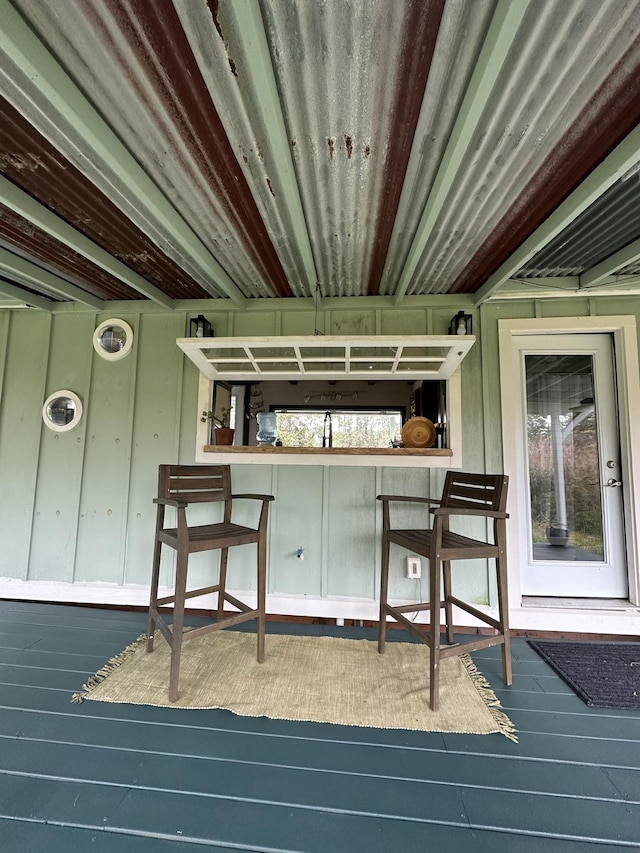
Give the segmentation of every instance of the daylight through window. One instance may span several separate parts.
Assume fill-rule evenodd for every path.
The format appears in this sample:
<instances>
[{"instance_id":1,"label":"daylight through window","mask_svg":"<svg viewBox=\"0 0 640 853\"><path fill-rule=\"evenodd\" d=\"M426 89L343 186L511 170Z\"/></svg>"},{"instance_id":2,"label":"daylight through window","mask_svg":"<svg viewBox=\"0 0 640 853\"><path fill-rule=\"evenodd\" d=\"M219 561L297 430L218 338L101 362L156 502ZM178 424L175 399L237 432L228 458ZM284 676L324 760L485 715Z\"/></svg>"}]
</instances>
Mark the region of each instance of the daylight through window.
<instances>
[{"instance_id":1,"label":"daylight through window","mask_svg":"<svg viewBox=\"0 0 640 853\"><path fill-rule=\"evenodd\" d=\"M400 443L402 426L402 411L398 409L373 410L355 409L320 409L285 407L271 407L277 417L277 426L278 438L284 446L355 448L359 447L388 448Z\"/></svg>"}]
</instances>

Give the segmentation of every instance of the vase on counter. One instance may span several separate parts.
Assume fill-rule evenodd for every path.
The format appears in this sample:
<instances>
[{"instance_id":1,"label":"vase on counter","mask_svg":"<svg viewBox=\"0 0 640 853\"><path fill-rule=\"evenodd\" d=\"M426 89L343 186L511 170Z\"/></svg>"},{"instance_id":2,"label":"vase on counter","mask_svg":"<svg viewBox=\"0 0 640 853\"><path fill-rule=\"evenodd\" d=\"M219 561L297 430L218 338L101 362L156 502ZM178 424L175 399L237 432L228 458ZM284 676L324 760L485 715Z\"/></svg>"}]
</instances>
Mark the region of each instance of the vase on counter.
<instances>
[{"instance_id":1,"label":"vase on counter","mask_svg":"<svg viewBox=\"0 0 640 853\"><path fill-rule=\"evenodd\" d=\"M257 438L258 444L263 445L275 445L277 438L277 420L275 412L261 412L256 415L258 425Z\"/></svg>"}]
</instances>

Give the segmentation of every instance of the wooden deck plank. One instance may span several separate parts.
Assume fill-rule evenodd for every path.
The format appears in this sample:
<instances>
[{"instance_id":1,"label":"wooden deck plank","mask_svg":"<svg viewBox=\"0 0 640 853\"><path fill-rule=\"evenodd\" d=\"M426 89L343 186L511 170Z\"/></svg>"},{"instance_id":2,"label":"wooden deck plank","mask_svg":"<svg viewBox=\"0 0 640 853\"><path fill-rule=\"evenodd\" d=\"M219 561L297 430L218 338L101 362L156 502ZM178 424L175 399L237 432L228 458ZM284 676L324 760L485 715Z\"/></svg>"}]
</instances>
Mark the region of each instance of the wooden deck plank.
<instances>
[{"instance_id":1,"label":"wooden deck plank","mask_svg":"<svg viewBox=\"0 0 640 853\"><path fill-rule=\"evenodd\" d=\"M309 853L317 848L300 834L295 847L286 849L242 844L235 844L231 847L205 839L201 841L177 835L162 838L158 833L144 836L119 827L108 826L93 828L63 826L52 823L0 818L0 833L7 853L31 853L39 848L46 849L48 853L68 853L73 850L90 850L96 853L195 853L214 850L218 853L276 853L279 849L283 853ZM437 825L421 824L419 850L440 849L450 845L458 853L620 853L630 847L573 840L555 839L551 848L547 837L527 835L515 835L503 832ZM342 846L342 840L329 832L325 840L324 853L355 853L366 848ZM387 850L394 849L394 840L389 837Z\"/></svg>"},{"instance_id":2,"label":"wooden deck plank","mask_svg":"<svg viewBox=\"0 0 640 853\"><path fill-rule=\"evenodd\" d=\"M196 844L186 842L182 843L176 839L165 839L128 834L124 836L107 828L93 829L65 826L28 820L0 819L0 836L5 853L32 853L40 849L52 853L72 853L76 851L91 851L91 853L210 853L212 849L208 843ZM215 846L216 853L238 853L237 848Z\"/></svg>"},{"instance_id":3,"label":"wooden deck plank","mask_svg":"<svg viewBox=\"0 0 640 853\"><path fill-rule=\"evenodd\" d=\"M501 835L502 848L496 846L496 833L488 846L480 833L471 836L463 813L456 825L390 819L386 818L295 808L288 804L268 806L227 801L223 804L207 802L208 809L200 809L196 798L133 791L121 804L114 818L120 828L138 824L141 818L168 833L175 827L177 814L182 832L196 838L218 837L225 843L251 846L254 842L255 827L259 827L259 843L269 850L304 851L308 853L353 853L360 850L369 853L388 853L389 849L423 850L444 848L445 844L462 853L494 850L521 851L520 839ZM538 851L549 850L544 844L537 844Z\"/></svg>"},{"instance_id":4,"label":"wooden deck plank","mask_svg":"<svg viewBox=\"0 0 640 853\"><path fill-rule=\"evenodd\" d=\"M455 751L510 755L516 754L551 760L576 760L575 751L579 746L581 763L632 767L637 758L625 740L615 740L615 726L611 730L611 738L603 739L599 733L595 737L587 733L582 734L578 743L573 735L561 738L552 724L547 731L530 732L517 720L520 741L517 746L504 738L496 744L492 738L431 733L433 741L446 743L446 748ZM23 687L6 684L3 690L2 704L6 707L21 707L26 704L36 710L70 712L69 703L70 693L67 689L36 687ZM111 706L106 703L86 703L85 715L94 716L122 717L131 716L133 706L121 705ZM365 740L370 736L367 731L353 727L328 726L331 738ZM182 713L176 709L145 709L144 715L151 712L154 721L175 722L175 713ZM402 732L402 743L432 744L424 740L430 734ZM227 722L230 728L240 727L241 731L256 730L256 723L245 717L238 724L231 715ZM286 721L269 721L258 726L258 730L287 731ZM393 743L397 742L398 734L388 730L379 738L384 742ZM635 728L638 719L628 718L629 725ZM597 732L603 723L595 716ZM540 717L536 717L536 728L541 730ZM316 732L315 724L308 724L307 729ZM630 733L621 727L621 738ZM193 712L202 715L205 720L208 712ZM549 715L549 721L553 723L553 715ZM193 723L197 726L197 715Z\"/></svg>"},{"instance_id":5,"label":"wooden deck plank","mask_svg":"<svg viewBox=\"0 0 640 853\"><path fill-rule=\"evenodd\" d=\"M131 627L124 629L105 628L101 630L93 630L89 627L80 626L76 627L62 626L30 625L21 624L13 627L5 622L0 629L0 638L5 638L9 634L14 638L24 638L24 648L33 648L36 643L46 642L48 651L63 650L76 647L78 643L84 643L89 642L91 646L97 648L114 645L120 650L126 644L133 642L139 634Z\"/></svg>"},{"instance_id":6,"label":"wooden deck plank","mask_svg":"<svg viewBox=\"0 0 640 853\"><path fill-rule=\"evenodd\" d=\"M607 740L628 741L640 744L640 720L637 715L629 714L622 716L585 715L577 713L569 713L549 712L545 714L527 709L519 709L519 731L524 732L539 733L548 732L551 726L555 736L598 738Z\"/></svg>"},{"instance_id":7,"label":"wooden deck plank","mask_svg":"<svg viewBox=\"0 0 640 853\"><path fill-rule=\"evenodd\" d=\"M2 625L28 625L35 627L53 627L84 628L93 632L119 630L143 630L146 626L146 615L139 611L123 611L93 608L88 613L87 608L66 606L62 605L60 610L56 612L44 609L34 610L33 606L16 609L11 602L4 602L2 608Z\"/></svg>"},{"instance_id":8,"label":"wooden deck plank","mask_svg":"<svg viewBox=\"0 0 640 853\"><path fill-rule=\"evenodd\" d=\"M86 674L80 671L57 667L28 667L18 664L8 664L0 663L0 683L4 684L49 689L66 690L71 694L78 689L80 679L86 678Z\"/></svg>"},{"instance_id":9,"label":"wooden deck plank","mask_svg":"<svg viewBox=\"0 0 640 853\"><path fill-rule=\"evenodd\" d=\"M519 731L518 755L531 759L564 762L583 765L624 767L632 768L638 765L638 751L637 746L630 748L629 743L612 740L607 741L599 739L581 738L568 738L547 733L536 734ZM448 734L443 734L448 750L473 754L504 755L513 754L508 746L493 742L487 744L486 739L475 736L459 735L454 738Z\"/></svg>"},{"instance_id":10,"label":"wooden deck plank","mask_svg":"<svg viewBox=\"0 0 640 853\"><path fill-rule=\"evenodd\" d=\"M106 662L103 654L99 651L92 654L87 652L69 650L57 651L40 647L32 649L0 647L0 664L18 665L26 667L39 667L78 671L85 674L93 672Z\"/></svg>"},{"instance_id":11,"label":"wooden deck plank","mask_svg":"<svg viewBox=\"0 0 640 853\"><path fill-rule=\"evenodd\" d=\"M372 764L376 762L375 749L379 746L389 745L393 750L407 746L404 735L413 735L408 741L406 764L413 765L428 760L433 750L465 755L480 755L541 761L566 762L573 765L633 768L637 766L637 750L625 742L584 738L567 738L550 733L530 734L520 731L518 745L502 737L437 733L414 733L386 731L378 739L378 731L352 727L330 726L314 735L315 724L295 724L296 736L292 738L301 756L313 762L315 754L321 754L325 762L335 757L338 762L344 761L345 749L359 747L359 760L364 762L366 754L361 745L371 744ZM83 716L87 714L95 720L130 719L144 720L151 709L134 706L87 702L78 708L69 704L67 691L45 690L7 686L0 696L0 707L18 709L30 704L33 710ZM289 737L292 730L291 723L260 718L237 718L228 711L188 712L193 723L194 737L200 749L207 736L199 726L198 714L206 729L208 716L215 713L226 736L221 737L223 754L233 755L236 741L243 748L255 734L269 732L275 735L271 742L253 746L266 761L283 746L280 741ZM160 713L153 717L153 726L166 722L175 723L175 716L187 713L176 709L152 709ZM403 759L398 755L396 760L401 763Z\"/></svg>"},{"instance_id":12,"label":"wooden deck plank","mask_svg":"<svg viewBox=\"0 0 640 853\"><path fill-rule=\"evenodd\" d=\"M70 704L71 694L65 690L44 690L34 687L0 685L0 707L4 710L17 709L44 715L70 715L73 719L84 718L99 721L115 720L134 721L149 725L150 729L161 724L176 726L184 725L196 732L214 728L232 735L245 735L249 738L256 735L269 734L276 738L291 737L299 744L305 741L343 744L358 743L387 745L393 747L400 744L422 749L443 749L442 733L417 732L398 730L383 730L318 723L297 722L292 735L292 722L261 717L239 717L230 712L214 710L184 711L180 709L105 703L88 701L79 706Z\"/></svg>"},{"instance_id":13,"label":"wooden deck plank","mask_svg":"<svg viewBox=\"0 0 640 853\"><path fill-rule=\"evenodd\" d=\"M606 718L623 718L627 716L633 719L634 711L589 708L576 694L553 694L542 691L536 693L512 691L508 692L493 683L504 709L539 711L543 713L573 713L595 718L602 716Z\"/></svg>"},{"instance_id":14,"label":"wooden deck plank","mask_svg":"<svg viewBox=\"0 0 640 853\"><path fill-rule=\"evenodd\" d=\"M500 649L484 649L472 655L520 731L518 745L499 735L479 736L385 730L240 717L224 711L192 711L90 702L72 706L70 696L95 670L145 630L144 613L0 601L0 834L8 853L31 852L40 845L56 853L82 844L101 853L177 853L205 849L298 853L444 849L445 845L463 853L593 853L640 847L640 772L638 765L640 713L589 709L521 638L514 639L514 684L508 688L501 681ZM270 633L307 633L374 638L376 630L290 623L268 624ZM394 641L407 641L406 633L389 631Z\"/></svg>"},{"instance_id":15,"label":"wooden deck plank","mask_svg":"<svg viewBox=\"0 0 640 853\"><path fill-rule=\"evenodd\" d=\"M634 769L608 768L603 768L603 773L614 785L624 799L633 802L640 803L640 765Z\"/></svg>"},{"instance_id":16,"label":"wooden deck plank","mask_svg":"<svg viewBox=\"0 0 640 853\"><path fill-rule=\"evenodd\" d=\"M27 745L39 755L49 742L61 745L85 745L104 750L128 750L144 755L158 750L164 762L168 756L195 756L203 767L208 761L209 773L222 772L220 766L241 762L258 768L262 765L296 768L303 767L329 774L394 779L402 782L456 784L463 787L480 785L500 790L500 777L488 782L495 767L495 757L457 755L443 750L407 750L399 746L389 749L379 745L361 746L351 743L346 752L344 744L326 743L316 750L307 749L296 740L264 735L254 741L253 754L247 756L247 735L216 731L204 732L159 725L152 727L124 721L97 720L48 714L44 716L6 709L0 717L0 733L4 749L11 750L10 738L19 738L20 750ZM556 762L531 762L515 757L505 759L504 774L508 773L509 787L517 791L573 795L595 798L624 799L618 788L598 767L583 766L577 781L575 767L560 765Z\"/></svg>"},{"instance_id":17,"label":"wooden deck plank","mask_svg":"<svg viewBox=\"0 0 640 853\"><path fill-rule=\"evenodd\" d=\"M205 800L228 800L267 804L275 802L295 807L357 815L386 816L395 819L457 824L463 811L460 789L453 785L424 784L418 793L413 779L368 776L365 784L358 785L353 774L343 772L321 773L316 768L273 766L249 762L213 762L195 758L176 758L169 764L166 756L115 749L99 750L94 747L40 743L37 751L25 759L23 740L1 742L5 772L119 787L125 792L131 789L160 794L174 792L199 798L203 808L207 807Z\"/></svg>"},{"instance_id":18,"label":"wooden deck plank","mask_svg":"<svg viewBox=\"0 0 640 853\"><path fill-rule=\"evenodd\" d=\"M143 742L136 746L129 745L134 738L106 745L95 743L97 736L87 741L86 732L79 728L75 744L69 733L65 736L58 730L51 731L51 737L32 737L26 720L14 717L15 735L3 734L0 743L6 754L3 760L3 768L36 772L30 762L29 753L36 755L39 762L51 752L57 755L80 755L91 767L114 760L124 753L123 761L136 760L157 765L156 785L161 786L171 757L181 759L180 767L193 765L196 771L208 774L233 774L239 769L253 778L261 775L263 767L275 774L286 771L292 778L301 771L323 773L326 781L338 786L343 784L354 785L359 778L374 786L392 784L404 789L419 784L426 786L424 793L416 796L429 796L428 786L432 784L457 785L462 788L480 786L498 791L505 788L525 793L546 793L595 799L626 800L619 786L597 767L583 767L577 781L575 769L554 763L530 762L513 759L502 769L509 782L503 784L500 777L492 778L489 774L495 771L495 760L481 756L463 756L432 752L411 763L404 752L393 765L389 760L388 751L380 748L364 751L351 748L343 761L328 757L312 762L305 751L300 752L293 743L280 744L280 754L278 763L264 761L264 750L257 750L255 755L229 753L220 748L211 751L211 744L204 744L200 752L193 752L179 738L169 751L156 746L157 754ZM70 775L83 777L87 770L81 766Z\"/></svg>"},{"instance_id":19,"label":"wooden deck plank","mask_svg":"<svg viewBox=\"0 0 640 853\"><path fill-rule=\"evenodd\" d=\"M544 796L533 798L514 792L503 792L499 798L490 792L478 789L464 791L465 807L472 826L479 828L500 828L522 833L535 832L540 834L542 826L545 835L550 839L563 838L579 838L610 843L640 844L640 803L624 803L604 801L596 802L576 797L560 797Z\"/></svg>"},{"instance_id":20,"label":"wooden deck plank","mask_svg":"<svg viewBox=\"0 0 640 853\"><path fill-rule=\"evenodd\" d=\"M107 823L126 794L118 788L105 785L88 785L81 782L58 779L45 779L1 771L0 776L0 817L12 817L22 820L49 821L66 825L77 825L101 827Z\"/></svg>"}]
</instances>

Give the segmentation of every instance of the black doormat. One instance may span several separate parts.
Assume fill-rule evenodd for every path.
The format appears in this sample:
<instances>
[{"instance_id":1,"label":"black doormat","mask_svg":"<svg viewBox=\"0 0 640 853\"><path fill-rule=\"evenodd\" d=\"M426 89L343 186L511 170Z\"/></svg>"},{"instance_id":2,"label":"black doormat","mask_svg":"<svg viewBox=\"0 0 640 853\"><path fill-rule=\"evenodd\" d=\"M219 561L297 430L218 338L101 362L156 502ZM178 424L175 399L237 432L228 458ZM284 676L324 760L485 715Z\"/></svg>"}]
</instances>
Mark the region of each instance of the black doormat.
<instances>
[{"instance_id":1,"label":"black doormat","mask_svg":"<svg viewBox=\"0 0 640 853\"><path fill-rule=\"evenodd\" d=\"M640 710L640 643L573 642L567 641L538 641L528 640L529 644L583 700L588 706L619 709Z\"/></svg>"}]
</instances>

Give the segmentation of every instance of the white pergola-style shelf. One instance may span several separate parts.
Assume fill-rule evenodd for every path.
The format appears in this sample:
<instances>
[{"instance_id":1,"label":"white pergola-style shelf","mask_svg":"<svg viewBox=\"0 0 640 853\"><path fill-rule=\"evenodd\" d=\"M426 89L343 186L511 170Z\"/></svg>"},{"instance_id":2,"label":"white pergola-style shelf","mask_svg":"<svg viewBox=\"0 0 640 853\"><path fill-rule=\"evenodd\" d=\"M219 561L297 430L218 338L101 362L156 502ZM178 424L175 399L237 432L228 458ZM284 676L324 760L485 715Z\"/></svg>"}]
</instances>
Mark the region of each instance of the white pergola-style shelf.
<instances>
[{"instance_id":1,"label":"white pergola-style shelf","mask_svg":"<svg viewBox=\"0 0 640 853\"><path fill-rule=\"evenodd\" d=\"M199 370L198 412L210 407L212 382L241 383L280 381L351 380L355 381L402 380L406 382L440 380L447 381L449 448L406 449L258 447L254 446L220 446L207 444L207 425L198 420L196 440L196 462L221 464L326 465L417 467L461 467L461 384L459 366L475 342L475 336L333 336L315 335L304 337L231 337L181 338L175 342Z\"/></svg>"},{"instance_id":2,"label":"white pergola-style shelf","mask_svg":"<svg viewBox=\"0 0 640 853\"><path fill-rule=\"evenodd\" d=\"M180 338L176 343L207 379L242 382L251 381L317 379L398 380L446 380L452 376L475 342L475 336L429 336L334 336L227 338Z\"/></svg>"}]
</instances>

